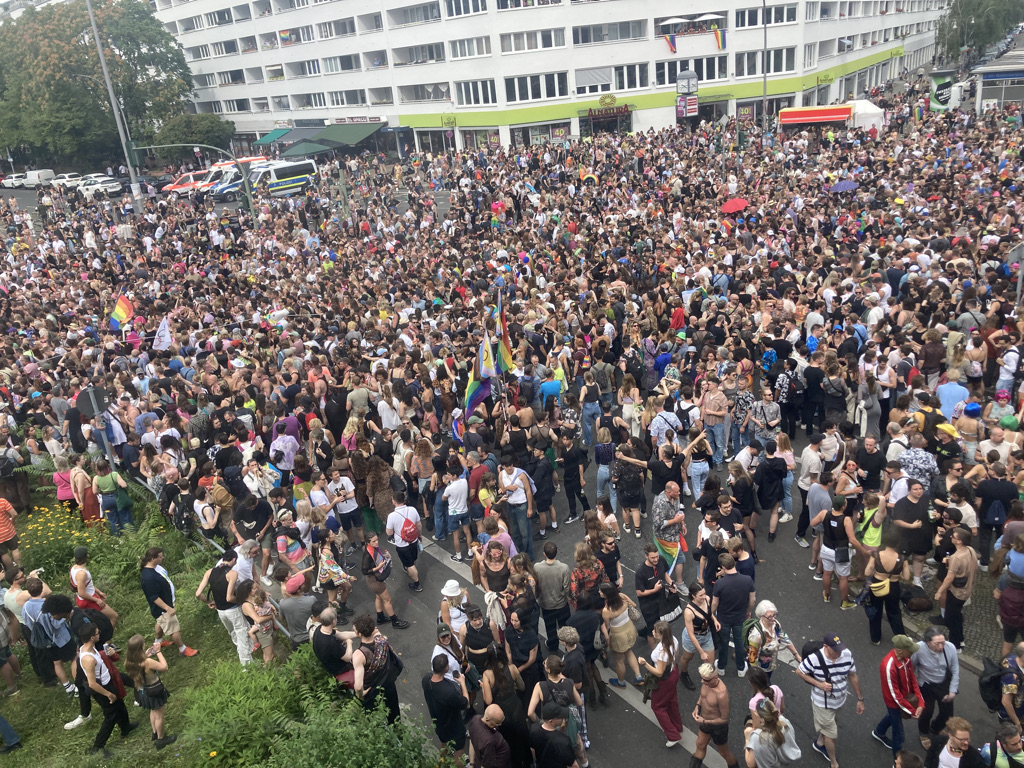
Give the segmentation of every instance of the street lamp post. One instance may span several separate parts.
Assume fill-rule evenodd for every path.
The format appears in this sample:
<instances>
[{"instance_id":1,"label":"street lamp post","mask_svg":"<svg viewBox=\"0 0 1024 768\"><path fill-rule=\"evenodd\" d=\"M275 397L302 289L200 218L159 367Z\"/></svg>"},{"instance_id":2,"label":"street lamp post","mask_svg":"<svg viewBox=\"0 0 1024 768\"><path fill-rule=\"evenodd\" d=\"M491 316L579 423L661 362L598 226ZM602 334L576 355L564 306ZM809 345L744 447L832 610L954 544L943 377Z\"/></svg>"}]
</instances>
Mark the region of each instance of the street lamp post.
<instances>
[{"instance_id":1,"label":"street lamp post","mask_svg":"<svg viewBox=\"0 0 1024 768\"><path fill-rule=\"evenodd\" d=\"M768 36L767 27L767 11L766 0L762 0L762 22L763 34L762 57L762 83L763 87L762 98L762 127L763 131L767 131L768 119L768 112L767 107L768 103L767 92L768 52L767 43Z\"/></svg>"},{"instance_id":2,"label":"street lamp post","mask_svg":"<svg viewBox=\"0 0 1024 768\"><path fill-rule=\"evenodd\" d=\"M92 5L90 0L86 0L86 5L94 41L96 45L102 72L118 131L123 153L129 173L132 189L132 193L139 211L142 207L141 188L139 184L137 174L128 150L128 139L126 135L126 128L123 124L112 82L109 73Z\"/></svg>"},{"instance_id":3,"label":"street lamp post","mask_svg":"<svg viewBox=\"0 0 1024 768\"><path fill-rule=\"evenodd\" d=\"M233 153L229 151L216 146L194 143L184 144L174 143L170 144L141 146L135 146L136 150L157 150L167 148L198 147L208 149L226 156L231 159L242 177L242 183L250 213L255 220L256 212L251 187L248 176L248 163L243 165Z\"/></svg>"},{"instance_id":4,"label":"street lamp post","mask_svg":"<svg viewBox=\"0 0 1024 768\"><path fill-rule=\"evenodd\" d=\"M124 126L127 139L130 143L131 139L130 128L123 107L118 99L115 98L114 104L116 109L120 113L122 122ZM70 73L71 76L78 77L90 80L103 86L103 83L100 79L93 76L81 73Z\"/></svg>"}]
</instances>

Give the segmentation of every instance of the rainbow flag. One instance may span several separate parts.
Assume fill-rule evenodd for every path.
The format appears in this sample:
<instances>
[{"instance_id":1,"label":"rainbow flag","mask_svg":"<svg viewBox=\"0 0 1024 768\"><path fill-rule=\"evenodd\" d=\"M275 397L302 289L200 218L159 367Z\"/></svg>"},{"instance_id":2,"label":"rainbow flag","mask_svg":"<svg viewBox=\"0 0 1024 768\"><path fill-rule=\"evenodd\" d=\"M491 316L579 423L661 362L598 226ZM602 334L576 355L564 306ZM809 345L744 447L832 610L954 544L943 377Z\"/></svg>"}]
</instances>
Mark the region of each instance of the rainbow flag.
<instances>
[{"instance_id":1,"label":"rainbow flag","mask_svg":"<svg viewBox=\"0 0 1024 768\"><path fill-rule=\"evenodd\" d=\"M485 329L483 339L480 345L479 349L474 373L476 378L482 381L487 380L498 375L497 369L489 336ZM471 409L467 405L467 412Z\"/></svg>"},{"instance_id":2,"label":"rainbow flag","mask_svg":"<svg viewBox=\"0 0 1024 768\"><path fill-rule=\"evenodd\" d=\"M497 362L497 367L503 372L507 372L515 369L515 364L511 344L510 336L504 310L501 301L501 294L499 291L498 298L498 326L499 342Z\"/></svg>"},{"instance_id":3,"label":"rainbow flag","mask_svg":"<svg viewBox=\"0 0 1024 768\"><path fill-rule=\"evenodd\" d=\"M477 380L475 371L471 373L471 377L466 389L465 402L465 418L469 418L477 407L491 394L491 386L490 379Z\"/></svg>"},{"instance_id":4,"label":"rainbow flag","mask_svg":"<svg viewBox=\"0 0 1024 768\"><path fill-rule=\"evenodd\" d=\"M588 173L586 174L581 174L581 181L585 183L585 182L590 181L594 183L595 185L599 183L598 177L593 173Z\"/></svg>"},{"instance_id":5,"label":"rainbow flag","mask_svg":"<svg viewBox=\"0 0 1024 768\"><path fill-rule=\"evenodd\" d=\"M714 31L714 35L718 50L724 50L726 46L726 29L716 28Z\"/></svg>"},{"instance_id":6,"label":"rainbow flag","mask_svg":"<svg viewBox=\"0 0 1024 768\"><path fill-rule=\"evenodd\" d=\"M113 311L110 318L110 326L111 330L119 330L123 324L128 322L134 316L134 308L132 302L122 294L117 300Z\"/></svg>"},{"instance_id":7,"label":"rainbow flag","mask_svg":"<svg viewBox=\"0 0 1024 768\"><path fill-rule=\"evenodd\" d=\"M668 35L664 35L663 37L667 44L670 50L673 54L677 52L676 41L676 37L673 33Z\"/></svg>"},{"instance_id":8,"label":"rainbow flag","mask_svg":"<svg viewBox=\"0 0 1024 768\"><path fill-rule=\"evenodd\" d=\"M290 30L284 30L279 33L281 42L284 43L290 42L291 39Z\"/></svg>"},{"instance_id":9,"label":"rainbow flag","mask_svg":"<svg viewBox=\"0 0 1024 768\"><path fill-rule=\"evenodd\" d=\"M459 418L454 420L452 427L452 433L453 441L460 447L464 445L464 426L461 415Z\"/></svg>"}]
</instances>

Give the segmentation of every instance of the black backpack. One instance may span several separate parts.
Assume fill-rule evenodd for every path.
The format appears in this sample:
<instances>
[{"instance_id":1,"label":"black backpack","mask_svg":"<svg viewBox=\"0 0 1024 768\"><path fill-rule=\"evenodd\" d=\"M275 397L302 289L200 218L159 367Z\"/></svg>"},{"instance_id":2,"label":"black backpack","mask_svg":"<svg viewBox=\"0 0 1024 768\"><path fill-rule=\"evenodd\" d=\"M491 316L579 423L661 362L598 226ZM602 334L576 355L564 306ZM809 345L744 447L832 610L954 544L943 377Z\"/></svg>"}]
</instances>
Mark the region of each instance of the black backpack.
<instances>
[{"instance_id":1,"label":"black backpack","mask_svg":"<svg viewBox=\"0 0 1024 768\"><path fill-rule=\"evenodd\" d=\"M692 403L686 404L680 402L677 406L676 415L680 422L681 426L679 432L680 439L685 441L688 432L693 423L697 419L693 418L694 410L699 418L699 407Z\"/></svg>"},{"instance_id":2,"label":"black backpack","mask_svg":"<svg viewBox=\"0 0 1024 768\"><path fill-rule=\"evenodd\" d=\"M633 377L638 386L640 386L643 378L643 365L640 353L636 348L631 347L623 358L625 364L626 372Z\"/></svg>"},{"instance_id":3,"label":"black backpack","mask_svg":"<svg viewBox=\"0 0 1024 768\"><path fill-rule=\"evenodd\" d=\"M1002 686L1001 677L1008 672L1014 674L1018 687L1024 684L1024 674L1015 664L1004 668L986 656L983 660L983 669L978 681L980 697L992 713L996 713L1002 706Z\"/></svg>"},{"instance_id":4,"label":"black backpack","mask_svg":"<svg viewBox=\"0 0 1024 768\"><path fill-rule=\"evenodd\" d=\"M8 456L6 453L0 454L0 479L9 479L14 477L15 470L18 466L17 462Z\"/></svg>"}]
</instances>

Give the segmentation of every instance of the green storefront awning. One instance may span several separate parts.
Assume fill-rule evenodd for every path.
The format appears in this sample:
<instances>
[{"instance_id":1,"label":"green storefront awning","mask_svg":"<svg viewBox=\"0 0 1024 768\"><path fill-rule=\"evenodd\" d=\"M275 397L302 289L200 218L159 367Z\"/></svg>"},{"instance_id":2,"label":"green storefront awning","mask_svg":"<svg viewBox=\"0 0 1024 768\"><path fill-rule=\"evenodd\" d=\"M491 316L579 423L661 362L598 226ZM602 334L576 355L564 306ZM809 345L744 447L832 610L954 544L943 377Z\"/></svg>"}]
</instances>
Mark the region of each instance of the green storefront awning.
<instances>
[{"instance_id":1,"label":"green storefront awning","mask_svg":"<svg viewBox=\"0 0 1024 768\"><path fill-rule=\"evenodd\" d=\"M312 137L313 141L339 146L350 146L358 144L384 126L383 122L377 123L353 124L341 124L329 126Z\"/></svg>"},{"instance_id":2,"label":"green storefront awning","mask_svg":"<svg viewBox=\"0 0 1024 768\"><path fill-rule=\"evenodd\" d=\"M312 155L328 151L332 151L333 147L327 146L307 139L303 139L290 146L288 149L281 153L281 158L288 158Z\"/></svg>"},{"instance_id":3,"label":"green storefront awning","mask_svg":"<svg viewBox=\"0 0 1024 768\"><path fill-rule=\"evenodd\" d=\"M266 146L278 140L282 136L288 133L292 129L286 128L281 128L273 130L252 144L255 146Z\"/></svg>"}]
</instances>

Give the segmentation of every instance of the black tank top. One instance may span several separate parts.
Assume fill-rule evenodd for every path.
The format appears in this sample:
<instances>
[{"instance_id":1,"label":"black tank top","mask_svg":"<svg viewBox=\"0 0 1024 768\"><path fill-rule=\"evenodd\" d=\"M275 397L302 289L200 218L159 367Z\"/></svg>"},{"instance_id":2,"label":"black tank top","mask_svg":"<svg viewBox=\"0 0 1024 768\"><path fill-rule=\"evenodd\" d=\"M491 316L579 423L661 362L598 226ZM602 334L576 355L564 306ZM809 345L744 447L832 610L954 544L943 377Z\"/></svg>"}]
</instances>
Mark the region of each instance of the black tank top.
<instances>
[{"instance_id":1,"label":"black tank top","mask_svg":"<svg viewBox=\"0 0 1024 768\"><path fill-rule=\"evenodd\" d=\"M528 438L525 430L520 429L518 430L509 430L509 445L517 456L522 456L526 455Z\"/></svg>"},{"instance_id":2,"label":"black tank top","mask_svg":"<svg viewBox=\"0 0 1024 768\"><path fill-rule=\"evenodd\" d=\"M583 398L583 402L588 403L598 402L600 395L600 389L595 383L594 385L586 384L585 387L587 391Z\"/></svg>"},{"instance_id":3,"label":"black tank top","mask_svg":"<svg viewBox=\"0 0 1024 768\"><path fill-rule=\"evenodd\" d=\"M829 514L824 521L823 526L823 537L826 544L832 549L839 547L848 545L849 541L845 526L846 514L837 515L833 514Z\"/></svg>"},{"instance_id":4,"label":"black tank top","mask_svg":"<svg viewBox=\"0 0 1024 768\"><path fill-rule=\"evenodd\" d=\"M218 610L227 610L237 607L236 603L228 602L227 597L228 585L227 574L231 568L221 567L215 567L211 573L209 582L212 597L215 605Z\"/></svg>"},{"instance_id":5,"label":"black tank top","mask_svg":"<svg viewBox=\"0 0 1024 768\"><path fill-rule=\"evenodd\" d=\"M610 415L602 415L597 422L598 428L607 428L611 434L612 440L612 444L618 445L619 430L614 427L614 416Z\"/></svg>"},{"instance_id":6,"label":"black tank top","mask_svg":"<svg viewBox=\"0 0 1024 768\"><path fill-rule=\"evenodd\" d=\"M478 630L470 622L466 626L466 645L468 649L475 651L481 651L486 649L493 641L493 636L488 622L486 618L484 623Z\"/></svg>"}]
</instances>

